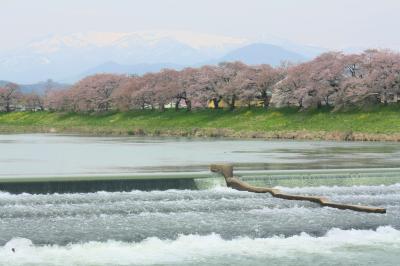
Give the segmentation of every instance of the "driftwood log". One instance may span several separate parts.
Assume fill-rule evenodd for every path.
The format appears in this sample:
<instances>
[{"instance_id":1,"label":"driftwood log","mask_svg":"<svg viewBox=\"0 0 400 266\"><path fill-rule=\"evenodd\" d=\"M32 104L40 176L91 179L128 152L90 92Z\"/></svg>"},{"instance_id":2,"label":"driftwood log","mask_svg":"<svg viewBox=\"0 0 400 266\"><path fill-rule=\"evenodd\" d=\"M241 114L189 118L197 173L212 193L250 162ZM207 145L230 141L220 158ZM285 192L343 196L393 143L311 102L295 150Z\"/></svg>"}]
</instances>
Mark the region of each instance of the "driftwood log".
<instances>
[{"instance_id":1,"label":"driftwood log","mask_svg":"<svg viewBox=\"0 0 400 266\"><path fill-rule=\"evenodd\" d=\"M233 176L233 165L218 165L214 164L210 166L210 170L221 174L224 176L227 186L238 190L251 192L258 193L270 193L274 197L283 199L292 200L308 201L320 204L322 206L326 206L339 209L347 210L351 210L360 212L377 213L386 213L386 209L384 208L373 207L356 205L342 204L329 201L327 198L316 196L309 196L295 195L287 194L282 192L278 189L261 187L256 187L244 182Z\"/></svg>"}]
</instances>

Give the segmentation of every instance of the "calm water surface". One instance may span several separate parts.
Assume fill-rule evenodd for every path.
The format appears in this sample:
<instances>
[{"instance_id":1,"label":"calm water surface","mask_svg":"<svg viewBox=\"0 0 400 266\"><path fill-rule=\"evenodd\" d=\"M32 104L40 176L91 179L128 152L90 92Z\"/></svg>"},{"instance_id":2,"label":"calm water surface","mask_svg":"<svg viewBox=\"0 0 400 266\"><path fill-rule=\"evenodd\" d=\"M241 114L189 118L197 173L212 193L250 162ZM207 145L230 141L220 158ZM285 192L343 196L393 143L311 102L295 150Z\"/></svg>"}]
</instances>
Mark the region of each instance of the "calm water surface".
<instances>
[{"instance_id":1,"label":"calm water surface","mask_svg":"<svg viewBox=\"0 0 400 266\"><path fill-rule=\"evenodd\" d=\"M234 163L238 168L259 169L310 169L335 168L400 167L400 143L371 143L298 141L227 140L215 140L129 137L93 137L50 135L0 135L0 176L26 175L31 176L50 175L122 173L143 172L186 171L194 171L207 170L210 163L225 162Z\"/></svg>"}]
</instances>

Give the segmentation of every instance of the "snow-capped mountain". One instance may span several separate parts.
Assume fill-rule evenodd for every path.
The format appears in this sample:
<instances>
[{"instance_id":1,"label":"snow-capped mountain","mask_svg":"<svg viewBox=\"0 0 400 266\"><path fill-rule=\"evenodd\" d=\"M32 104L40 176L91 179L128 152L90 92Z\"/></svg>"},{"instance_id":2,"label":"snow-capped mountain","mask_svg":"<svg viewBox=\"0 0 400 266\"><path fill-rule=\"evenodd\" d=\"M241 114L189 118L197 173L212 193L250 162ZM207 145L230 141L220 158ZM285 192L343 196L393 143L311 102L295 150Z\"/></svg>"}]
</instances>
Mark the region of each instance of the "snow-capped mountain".
<instances>
[{"instance_id":1,"label":"snow-capped mountain","mask_svg":"<svg viewBox=\"0 0 400 266\"><path fill-rule=\"evenodd\" d=\"M171 64L188 65L199 63L214 58L219 57L232 50L248 43L247 39L207 34L203 34L181 31L141 31L126 33L100 32L79 33L68 35L56 35L33 42L18 51L0 56L0 78L29 82L51 78L57 80L78 74L105 62L112 61L122 64L155 64L167 62Z\"/></svg>"},{"instance_id":2,"label":"snow-capped mountain","mask_svg":"<svg viewBox=\"0 0 400 266\"><path fill-rule=\"evenodd\" d=\"M186 66L197 66L207 63L217 63L221 61L231 61L240 60L249 64L258 63L267 63L275 65L284 59L297 62L311 57L306 52L317 54L320 52L313 47L308 47L281 41L281 45L273 45L265 43L254 43L247 39L220 35L207 34L184 31L138 31L125 33L115 32L91 32L49 36L32 42L19 49L12 52L0 53L0 79L9 80L19 83L32 83L49 79L70 83L74 82L85 75L102 72L137 74L142 74L149 71L157 71L165 67L180 69Z\"/></svg>"},{"instance_id":3,"label":"snow-capped mountain","mask_svg":"<svg viewBox=\"0 0 400 266\"><path fill-rule=\"evenodd\" d=\"M80 33L63 36L53 36L49 38L29 44L28 46L38 53L49 53L56 52L66 47L76 48L80 49L90 47L95 47L99 48L104 47L114 47L122 49L134 46L140 47L144 46L149 47L157 47L160 43L171 42L177 42L203 52L223 52L228 48L234 48L245 44L249 40L242 38L238 38L216 35L189 32L185 31L138 31L136 32L126 33L104 32L98 32Z\"/></svg>"}]
</instances>

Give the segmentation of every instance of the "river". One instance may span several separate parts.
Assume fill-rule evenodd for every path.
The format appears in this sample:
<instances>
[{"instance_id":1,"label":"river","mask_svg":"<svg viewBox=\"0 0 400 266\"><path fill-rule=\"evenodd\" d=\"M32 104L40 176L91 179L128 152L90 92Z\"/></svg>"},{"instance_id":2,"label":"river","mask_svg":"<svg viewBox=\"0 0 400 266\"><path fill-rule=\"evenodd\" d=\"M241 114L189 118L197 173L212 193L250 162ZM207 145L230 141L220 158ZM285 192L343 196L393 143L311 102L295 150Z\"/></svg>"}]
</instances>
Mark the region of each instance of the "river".
<instances>
[{"instance_id":1,"label":"river","mask_svg":"<svg viewBox=\"0 0 400 266\"><path fill-rule=\"evenodd\" d=\"M400 144L395 143L237 140L118 137L97 137L35 134L31 135L0 135L0 178L77 176L106 174L127 175L138 173L165 173L206 172L209 163L233 163L238 170L248 174L254 171L254 181L265 183L271 182L271 174L290 173L290 180L303 180L294 182L280 181L280 175L274 179L274 184L286 192L297 194L322 195L338 202L386 207L387 214L369 214L320 207L313 203L275 199L268 195L236 191L225 187L222 182L209 183L203 190L172 189L168 190L111 192L48 194L12 194L0 191L0 265L397 265L400 260L400 172L396 169L399 165ZM337 171L352 173L355 169L364 169L368 174L337 175ZM304 181L304 175L310 168L314 178Z\"/></svg>"}]
</instances>

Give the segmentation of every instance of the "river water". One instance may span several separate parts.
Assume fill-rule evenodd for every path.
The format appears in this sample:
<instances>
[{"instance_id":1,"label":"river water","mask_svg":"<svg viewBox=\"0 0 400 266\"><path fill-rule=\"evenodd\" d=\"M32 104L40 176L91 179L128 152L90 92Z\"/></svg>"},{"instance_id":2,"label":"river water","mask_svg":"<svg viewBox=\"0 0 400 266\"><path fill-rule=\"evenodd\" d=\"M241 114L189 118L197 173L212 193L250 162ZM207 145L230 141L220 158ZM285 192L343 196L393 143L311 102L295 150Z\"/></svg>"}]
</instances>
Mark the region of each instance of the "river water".
<instances>
[{"instance_id":1,"label":"river water","mask_svg":"<svg viewBox=\"0 0 400 266\"><path fill-rule=\"evenodd\" d=\"M320 175L325 182L297 182L290 186L275 184L286 192L297 194L323 195L337 202L387 207L387 214L368 214L320 207L314 203L276 199L266 194L256 194L232 190L216 182L201 190L183 190L110 192L55 194L12 194L0 191L0 265L398 265L400 260L400 175L391 169L399 166L400 143L366 143L214 140L95 137L48 135L2 135L0 139L0 178L16 178L22 176L41 176L115 174L166 172L206 171L209 163L230 162L243 171L258 170L257 178L262 178L259 171L313 169L356 169L383 168L363 179L359 176L343 177L348 182L332 183L332 176ZM387 180L385 172L392 176Z\"/></svg>"}]
</instances>

